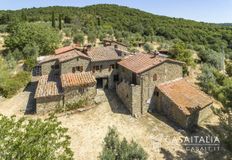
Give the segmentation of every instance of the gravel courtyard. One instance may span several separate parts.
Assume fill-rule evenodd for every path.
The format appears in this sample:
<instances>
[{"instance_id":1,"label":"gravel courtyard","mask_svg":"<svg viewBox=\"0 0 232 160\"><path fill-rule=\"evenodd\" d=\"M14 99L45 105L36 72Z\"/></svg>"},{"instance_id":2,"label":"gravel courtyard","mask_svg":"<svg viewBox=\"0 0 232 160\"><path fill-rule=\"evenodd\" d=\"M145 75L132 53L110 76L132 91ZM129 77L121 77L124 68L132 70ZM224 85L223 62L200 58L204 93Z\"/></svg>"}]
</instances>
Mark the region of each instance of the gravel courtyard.
<instances>
[{"instance_id":1,"label":"gravel courtyard","mask_svg":"<svg viewBox=\"0 0 232 160\"><path fill-rule=\"evenodd\" d=\"M140 118L135 118L131 117L118 98L111 91L106 91L98 90L98 100L104 101L94 108L87 111L64 115L58 115L58 120L61 121L63 126L69 129L68 133L71 137L71 147L74 152L74 156L75 160L96 160L102 150L103 139L107 133L109 126L116 126L121 138L125 137L129 141L132 139L142 146L149 155L149 160L174 159L197 159L195 154L186 154L180 143L176 140L186 134L184 131L177 127L164 117L157 114L153 115L148 113ZM25 90L12 98L0 102L0 113L8 116L15 115L19 117L24 116L25 108L34 104L34 102L31 97L33 96L32 92L34 88L29 86L29 89ZM38 118L36 117L43 118L47 116L30 115L27 117Z\"/></svg>"}]
</instances>

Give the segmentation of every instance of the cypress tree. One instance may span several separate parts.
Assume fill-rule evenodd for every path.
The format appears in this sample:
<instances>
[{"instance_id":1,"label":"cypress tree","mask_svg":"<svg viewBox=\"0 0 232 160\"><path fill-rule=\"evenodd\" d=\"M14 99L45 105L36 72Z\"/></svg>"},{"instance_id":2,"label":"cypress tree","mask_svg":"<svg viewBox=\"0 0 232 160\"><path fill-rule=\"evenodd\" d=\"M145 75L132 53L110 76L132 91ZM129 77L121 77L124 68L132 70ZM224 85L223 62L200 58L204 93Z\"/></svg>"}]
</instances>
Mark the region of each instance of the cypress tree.
<instances>
[{"instance_id":1,"label":"cypress tree","mask_svg":"<svg viewBox=\"0 0 232 160\"><path fill-rule=\"evenodd\" d=\"M63 15L59 14L59 28L61 31L62 27L62 16Z\"/></svg>"},{"instance_id":2,"label":"cypress tree","mask_svg":"<svg viewBox=\"0 0 232 160\"><path fill-rule=\"evenodd\" d=\"M55 27L55 15L53 11L52 13L52 27L56 28Z\"/></svg>"}]
</instances>

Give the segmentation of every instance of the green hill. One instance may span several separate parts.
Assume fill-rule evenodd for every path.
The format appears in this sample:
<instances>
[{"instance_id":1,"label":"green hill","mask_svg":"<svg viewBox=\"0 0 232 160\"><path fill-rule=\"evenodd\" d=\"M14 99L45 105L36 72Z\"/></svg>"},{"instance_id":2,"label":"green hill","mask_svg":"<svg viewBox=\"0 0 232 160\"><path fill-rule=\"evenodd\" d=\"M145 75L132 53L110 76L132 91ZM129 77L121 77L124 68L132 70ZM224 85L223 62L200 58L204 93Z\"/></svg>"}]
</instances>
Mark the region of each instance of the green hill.
<instances>
[{"instance_id":1,"label":"green hill","mask_svg":"<svg viewBox=\"0 0 232 160\"><path fill-rule=\"evenodd\" d=\"M161 36L168 40L179 39L191 45L203 45L217 51L224 49L226 53L231 52L232 46L232 27L215 24L204 23L195 21L175 18L171 18L163 16L159 16L136 9L115 5L101 4L97 5L87 6L82 8L76 7L60 7L58 6L42 8L35 8L12 11L0 11L0 24L7 24L13 21L20 21L25 20L31 22L42 21L51 22L52 12L54 12L57 20L60 13L62 15L66 26L79 26L84 33L96 33L98 36L105 31L110 34L114 33L117 38L127 38L131 34L135 34L146 39L149 39L154 36Z\"/></svg>"}]
</instances>

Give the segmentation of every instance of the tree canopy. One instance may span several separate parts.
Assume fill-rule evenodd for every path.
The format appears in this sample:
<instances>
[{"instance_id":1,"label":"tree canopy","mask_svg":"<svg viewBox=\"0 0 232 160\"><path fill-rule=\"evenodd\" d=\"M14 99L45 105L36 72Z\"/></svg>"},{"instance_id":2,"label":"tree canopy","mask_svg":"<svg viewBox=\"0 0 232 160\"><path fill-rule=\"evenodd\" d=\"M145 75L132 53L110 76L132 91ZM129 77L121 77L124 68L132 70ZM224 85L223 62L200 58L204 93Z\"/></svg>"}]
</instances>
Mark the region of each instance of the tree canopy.
<instances>
[{"instance_id":1,"label":"tree canopy","mask_svg":"<svg viewBox=\"0 0 232 160\"><path fill-rule=\"evenodd\" d=\"M41 55L45 55L50 53L54 51L55 47L56 49L58 45L60 41L60 40L59 36L56 30L45 24L39 23L32 23L24 22L22 23L16 23L9 26L8 30L10 34L6 39L5 42L6 47L13 51L17 48L21 51L23 51L24 47L28 46L29 45L33 46L35 44L39 47L39 52Z\"/></svg>"},{"instance_id":2,"label":"tree canopy","mask_svg":"<svg viewBox=\"0 0 232 160\"><path fill-rule=\"evenodd\" d=\"M1 159L25 159L48 160L55 160L53 159L62 160L69 160L73 159L73 153L69 147L70 143L70 137L66 135L67 129L61 127L61 123L56 120L56 118L52 117L46 120L36 119L37 120L22 118L18 119L15 117L11 117L9 118L0 114L0 146L1 153L0 155Z\"/></svg>"}]
</instances>

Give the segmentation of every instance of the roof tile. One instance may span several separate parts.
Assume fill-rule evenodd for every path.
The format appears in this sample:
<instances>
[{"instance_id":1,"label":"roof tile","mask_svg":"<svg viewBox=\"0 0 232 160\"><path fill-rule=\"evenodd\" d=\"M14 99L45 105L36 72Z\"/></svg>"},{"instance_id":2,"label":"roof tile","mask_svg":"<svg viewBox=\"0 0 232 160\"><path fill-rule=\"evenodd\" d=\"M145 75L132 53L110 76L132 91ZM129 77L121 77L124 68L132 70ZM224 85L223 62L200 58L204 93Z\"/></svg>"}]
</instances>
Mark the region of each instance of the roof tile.
<instances>
[{"instance_id":1,"label":"roof tile","mask_svg":"<svg viewBox=\"0 0 232 160\"><path fill-rule=\"evenodd\" d=\"M196 110L201 109L209 105L213 102L211 98L197 87L197 86L194 85L189 83L186 79L181 79L177 80L166 83L161 84L157 86L158 90L159 90L173 101L186 115L189 115Z\"/></svg>"}]
</instances>

